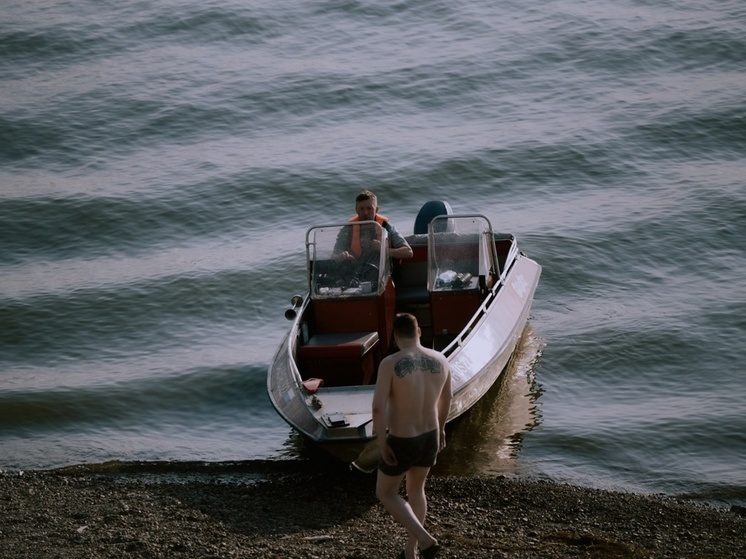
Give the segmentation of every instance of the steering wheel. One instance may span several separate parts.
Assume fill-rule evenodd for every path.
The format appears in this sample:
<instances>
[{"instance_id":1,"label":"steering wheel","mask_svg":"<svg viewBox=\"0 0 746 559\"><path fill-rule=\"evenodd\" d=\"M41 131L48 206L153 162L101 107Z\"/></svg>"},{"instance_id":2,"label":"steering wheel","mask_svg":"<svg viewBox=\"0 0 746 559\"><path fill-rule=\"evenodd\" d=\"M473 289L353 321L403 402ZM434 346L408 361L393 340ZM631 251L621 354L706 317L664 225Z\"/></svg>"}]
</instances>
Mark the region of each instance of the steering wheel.
<instances>
[{"instance_id":1,"label":"steering wheel","mask_svg":"<svg viewBox=\"0 0 746 559\"><path fill-rule=\"evenodd\" d=\"M372 283L377 282L379 275L379 267L375 264L366 261L361 263L357 268L355 274L355 278L360 282L364 281L368 281Z\"/></svg>"},{"instance_id":2,"label":"steering wheel","mask_svg":"<svg viewBox=\"0 0 746 559\"><path fill-rule=\"evenodd\" d=\"M363 282L370 282L372 286L375 286L378 280L379 268L376 264L363 260L356 259L354 260L343 261L338 264L337 271L338 275L336 283L338 287L350 288L357 287Z\"/></svg>"}]
</instances>

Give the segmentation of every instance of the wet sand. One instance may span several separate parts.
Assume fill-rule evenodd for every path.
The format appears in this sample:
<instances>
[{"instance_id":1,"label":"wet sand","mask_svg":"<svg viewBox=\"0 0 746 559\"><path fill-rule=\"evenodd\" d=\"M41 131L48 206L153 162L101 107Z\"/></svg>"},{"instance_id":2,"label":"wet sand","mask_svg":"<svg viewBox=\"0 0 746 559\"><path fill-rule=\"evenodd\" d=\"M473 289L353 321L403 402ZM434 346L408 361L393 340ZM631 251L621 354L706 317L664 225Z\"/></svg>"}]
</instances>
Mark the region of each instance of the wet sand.
<instances>
[{"instance_id":1,"label":"wet sand","mask_svg":"<svg viewBox=\"0 0 746 559\"><path fill-rule=\"evenodd\" d=\"M82 469L0 474L0 558L94 558L395 558L404 546L405 533L374 498L375 476L331 468L324 472L301 472L270 463L260 467L215 470L187 467L168 472L117 468L95 473ZM711 558L746 558L746 519L743 508L723 509L660 497L601 491L526 478L432 477L428 482L429 506L428 527L442 544L441 558Z\"/></svg>"}]
</instances>

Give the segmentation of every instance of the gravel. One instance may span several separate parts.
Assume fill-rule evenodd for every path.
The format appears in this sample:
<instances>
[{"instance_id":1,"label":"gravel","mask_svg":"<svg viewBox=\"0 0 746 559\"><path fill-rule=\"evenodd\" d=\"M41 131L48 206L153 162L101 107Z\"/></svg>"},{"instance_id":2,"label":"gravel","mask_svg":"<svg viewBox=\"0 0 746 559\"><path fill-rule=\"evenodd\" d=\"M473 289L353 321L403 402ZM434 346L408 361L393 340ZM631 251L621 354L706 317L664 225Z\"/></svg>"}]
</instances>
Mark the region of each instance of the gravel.
<instances>
[{"instance_id":1,"label":"gravel","mask_svg":"<svg viewBox=\"0 0 746 559\"><path fill-rule=\"evenodd\" d=\"M168 471L116 467L110 472L71 468L62 470L0 473L0 558L16 559L119 558L333 558L338 559L395 558L404 546L405 533L374 498L375 476L331 468L323 472L300 472L270 464L262 467L213 470L196 466ZM529 478L431 477L428 482L429 507L428 527L441 543L439 558L564 558L693 558L704 559L745 558L746 522L743 508L724 509L667 498L596 490Z\"/></svg>"}]
</instances>

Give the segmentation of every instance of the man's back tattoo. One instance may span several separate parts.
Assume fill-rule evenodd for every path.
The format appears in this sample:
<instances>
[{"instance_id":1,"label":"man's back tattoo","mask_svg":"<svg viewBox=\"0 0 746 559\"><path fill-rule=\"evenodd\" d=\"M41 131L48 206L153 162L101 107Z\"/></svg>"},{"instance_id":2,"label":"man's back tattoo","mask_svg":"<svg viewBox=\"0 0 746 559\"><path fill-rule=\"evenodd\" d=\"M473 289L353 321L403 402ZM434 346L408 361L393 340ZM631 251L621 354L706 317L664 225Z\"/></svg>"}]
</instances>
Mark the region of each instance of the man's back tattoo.
<instances>
[{"instance_id":1,"label":"man's back tattoo","mask_svg":"<svg viewBox=\"0 0 746 559\"><path fill-rule=\"evenodd\" d=\"M399 360L394 366L394 370L397 377L402 378L418 369L435 374L441 373L442 371L441 365L437 359L427 356L407 356Z\"/></svg>"}]
</instances>

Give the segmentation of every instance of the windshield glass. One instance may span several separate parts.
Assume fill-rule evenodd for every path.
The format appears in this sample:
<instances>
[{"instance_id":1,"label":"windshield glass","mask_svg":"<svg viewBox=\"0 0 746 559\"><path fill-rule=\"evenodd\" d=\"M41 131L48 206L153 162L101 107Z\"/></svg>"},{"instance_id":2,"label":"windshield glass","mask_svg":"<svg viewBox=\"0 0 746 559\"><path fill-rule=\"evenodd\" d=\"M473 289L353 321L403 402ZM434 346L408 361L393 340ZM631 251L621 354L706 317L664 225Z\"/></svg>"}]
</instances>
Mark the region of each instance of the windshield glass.
<instances>
[{"instance_id":1,"label":"windshield glass","mask_svg":"<svg viewBox=\"0 0 746 559\"><path fill-rule=\"evenodd\" d=\"M451 217L441 216L434 219L429 226L429 261L428 290L433 291L479 289L479 277L487 278L493 268L492 230L489 220L483 216L457 216Z\"/></svg>"},{"instance_id":2,"label":"windshield glass","mask_svg":"<svg viewBox=\"0 0 746 559\"><path fill-rule=\"evenodd\" d=\"M387 232L375 221L360 222L316 227L309 229L306 236L306 246L311 298L368 297L380 294L385 288L390 269Z\"/></svg>"}]
</instances>

